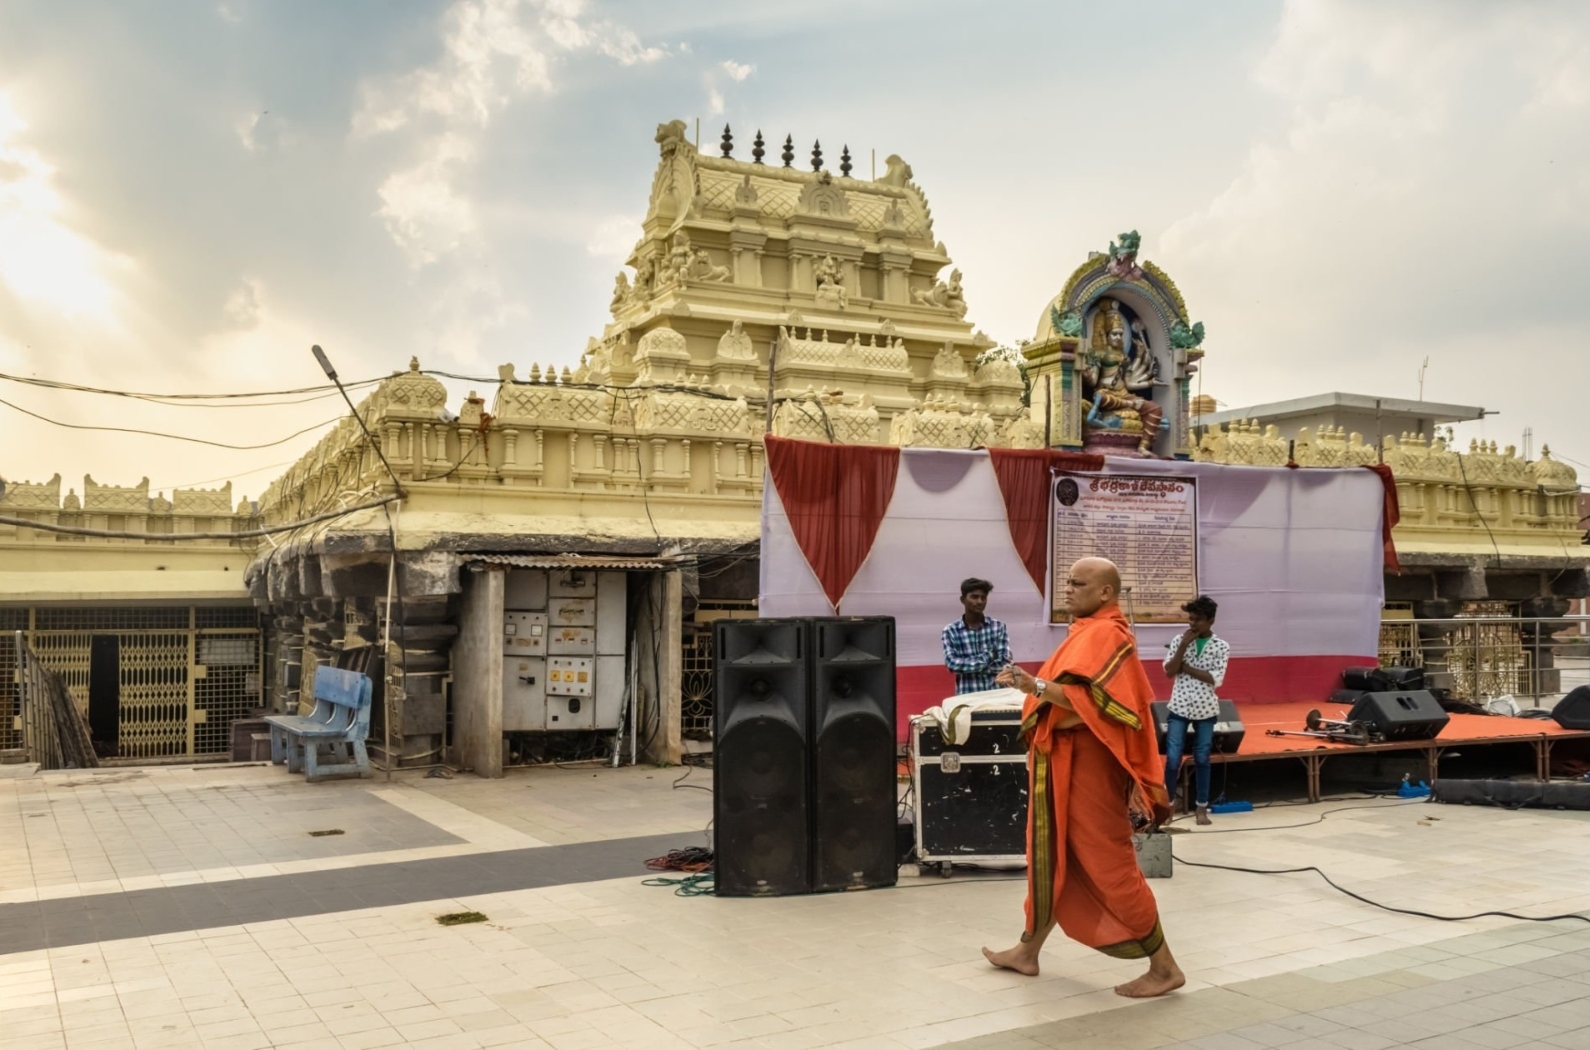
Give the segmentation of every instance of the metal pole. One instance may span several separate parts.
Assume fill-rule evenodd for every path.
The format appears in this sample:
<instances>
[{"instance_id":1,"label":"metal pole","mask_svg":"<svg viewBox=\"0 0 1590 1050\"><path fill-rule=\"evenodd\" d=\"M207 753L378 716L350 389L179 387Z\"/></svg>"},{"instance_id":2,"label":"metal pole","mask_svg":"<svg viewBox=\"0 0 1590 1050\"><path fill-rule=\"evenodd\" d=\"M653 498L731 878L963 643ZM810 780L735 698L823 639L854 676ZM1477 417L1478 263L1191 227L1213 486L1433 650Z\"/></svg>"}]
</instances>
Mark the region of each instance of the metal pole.
<instances>
[{"instance_id":1,"label":"metal pole","mask_svg":"<svg viewBox=\"0 0 1590 1050\"><path fill-rule=\"evenodd\" d=\"M764 432L765 436L771 433L775 408L775 374L778 339L775 335L770 341L768 372L768 386L767 391L765 428Z\"/></svg>"},{"instance_id":2,"label":"metal pole","mask_svg":"<svg viewBox=\"0 0 1590 1050\"><path fill-rule=\"evenodd\" d=\"M1052 386L1052 377L1049 373L1044 375L1044 395L1045 399L1044 412L1044 444L1046 450L1053 447L1052 434L1052 417L1053 409Z\"/></svg>"},{"instance_id":3,"label":"metal pole","mask_svg":"<svg viewBox=\"0 0 1590 1050\"><path fill-rule=\"evenodd\" d=\"M391 746L391 735L393 682L393 663L390 658L392 614L395 586L396 562L398 555L396 540L397 513L393 513L393 544L389 559L389 571L382 645L383 677L383 749L385 753L386 779L390 784L394 762Z\"/></svg>"}]
</instances>

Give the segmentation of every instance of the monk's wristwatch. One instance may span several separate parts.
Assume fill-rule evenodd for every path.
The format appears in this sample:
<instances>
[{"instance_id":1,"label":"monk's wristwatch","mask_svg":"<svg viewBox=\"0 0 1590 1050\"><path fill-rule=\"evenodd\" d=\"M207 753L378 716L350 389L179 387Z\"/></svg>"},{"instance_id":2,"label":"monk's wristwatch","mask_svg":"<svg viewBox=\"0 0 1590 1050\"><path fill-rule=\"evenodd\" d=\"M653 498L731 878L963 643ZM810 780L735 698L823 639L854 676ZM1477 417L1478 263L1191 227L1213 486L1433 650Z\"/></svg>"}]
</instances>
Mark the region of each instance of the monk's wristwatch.
<instances>
[{"instance_id":1,"label":"monk's wristwatch","mask_svg":"<svg viewBox=\"0 0 1590 1050\"><path fill-rule=\"evenodd\" d=\"M1034 678L1035 686L1034 696L1041 696L1046 690L1048 683L1044 680L1040 678Z\"/></svg>"}]
</instances>

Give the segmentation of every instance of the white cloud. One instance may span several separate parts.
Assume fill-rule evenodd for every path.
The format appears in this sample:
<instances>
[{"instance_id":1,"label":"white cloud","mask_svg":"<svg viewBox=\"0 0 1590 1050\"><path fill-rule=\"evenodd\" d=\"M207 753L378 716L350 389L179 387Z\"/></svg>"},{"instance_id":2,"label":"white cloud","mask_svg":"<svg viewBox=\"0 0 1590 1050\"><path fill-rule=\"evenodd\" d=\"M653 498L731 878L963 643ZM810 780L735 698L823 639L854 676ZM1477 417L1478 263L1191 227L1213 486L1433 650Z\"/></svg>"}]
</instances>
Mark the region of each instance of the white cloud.
<instances>
[{"instance_id":1,"label":"white cloud","mask_svg":"<svg viewBox=\"0 0 1590 1050\"><path fill-rule=\"evenodd\" d=\"M656 61L667 53L661 48L643 46L634 33L607 20L587 20L581 0L458 0L443 18L444 54L436 63L387 80L367 82L362 87L363 101L351 125L356 138L411 131L414 162L389 174L378 186L379 213L392 239L415 267L425 266L466 249L480 249L479 207L464 187L481 151L485 130L502 111L521 99L554 91L553 66L559 54L590 50L626 65Z\"/></svg>"},{"instance_id":2,"label":"white cloud","mask_svg":"<svg viewBox=\"0 0 1590 1050\"><path fill-rule=\"evenodd\" d=\"M250 329L259 327L264 314L264 287L262 282L256 279L245 279L243 283L229 296L223 307L223 317L229 325L239 329Z\"/></svg>"},{"instance_id":3,"label":"white cloud","mask_svg":"<svg viewBox=\"0 0 1590 1050\"><path fill-rule=\"evenodd\" d=\"M641 224L641 219L627 215L613 215L602 219L595 227L586 245L588 255L600 258L607 258L623 261L634 247Z\"/></svg>"},{"instance_id":4,"label":"white cloud","mask_svg":"<svg viewBox=\"0 0 1590 1050\"><path fill-rule=\"evenodd\" d=\"M707 104L709 113L715 116L720 115L725 111L725 98L722 92L713 84L709 81L707 88L708 99Z\"/></svg>"},{"instance_id":5,"label":"white cloud","mask_svg":"<svg viewBox=\"0 0 1590 1050\"><path fill-rule=\"evenodd\" d=\"M1335 4L1289 3L1270 49L1255 66L1254 82L1288 109L1284 128L1257 136L1225 191L1167 229L1154 256L1174 272L1198 274L1192 311L1211 320L1206 390L1235 405L1338 388L1413 397L1419 361L1428 353L1446 391L1441 398L1504 408L1516 425L1574 411L1562 389L1524 391L1457 367L1457 345L1490 344L1499 352L1522 352L1520 316L1566 346L1590 341L1583 314L1569 318L1573 271L1590 261L1590 136L1585 136L1590 9L1516 5L1384 4L1361 1Z\"/></svg>"},{"instance_id":6,"label":"white cloud","mask_svg":"<svg viewBox=\"0 0 1590 1050\"><path fill-rule=\"evenodd\" d=\"M22 143L27 126L7 95L0 93L0 280L25 304L36 304L73 320L92 320L109 326L117 323L118 297L112 275L132 269L129 261L108 251L74 229L68 220L68 207L54 187L55 168L38 152Z\"/></svg>"},{"instance_id":7,"label":"white cloud","mask_svg":"<svg viewBox=\"0 0 1590 1050\"><path fill-rule=\"evenodd\" d=\"M444 357L468 365L484 364L480 345L487 336L529 315L522 304L512 301L499 280L493 274L471 271L450 282L432 308L433 330L426 334Z\"/></svg>"},{"instance_id":8,"label":"white cloud","mask_svg":"<svg viewBox=\"0 0 1590 1050\"><path fill-rule=\"evenodd\" d=\"M389 234L415 268L426 265L458 250L472 239L479 229L474 202L454 185L455 173L473 159L475 148L471 140L463 136L449 134L432 141L429 155L412 167L390 174L377 190L381 205L377 213L385 221Z\"/></svg>"},{"instance_id":9,"label":"white cloud","mask_svg":"<svg viewBox=\"0 0 1590 1050\"><path fill-rule=\"evenodd\" d=\"M755 65L738 63L732 60L726 60L720 65L730 78L737 82L744 82L755 70Z\"/></svg>"}]
</instances>

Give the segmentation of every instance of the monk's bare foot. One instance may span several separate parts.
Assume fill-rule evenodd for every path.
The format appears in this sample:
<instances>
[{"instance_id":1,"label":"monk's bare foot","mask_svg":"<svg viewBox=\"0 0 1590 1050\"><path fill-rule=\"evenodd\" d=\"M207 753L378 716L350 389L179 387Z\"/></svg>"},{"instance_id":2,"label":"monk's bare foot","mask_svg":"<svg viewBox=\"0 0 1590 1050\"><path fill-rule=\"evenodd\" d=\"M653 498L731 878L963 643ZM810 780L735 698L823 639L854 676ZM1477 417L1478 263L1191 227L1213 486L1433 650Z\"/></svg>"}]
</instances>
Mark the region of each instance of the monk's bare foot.
<instances>
[{"instance_id":1,"label":"monk's bare foot","mask_svg":"<svg viewBox=\"0 0 1590 1050\"><path fill-rule=\"evenodd\" d=\"M1038 976L1040 971L1036 953L1027 950L1024 944L1002 952L996 952L984 947L982 951L986 959L995 967L1009 969L1027 976Z\"/></svg>"},{"instance_id":2,"label":"monk's bare foot","mask_svg":"<svg viewBox=\"0 0 1590 1050\"><path fill-rule=\"evenodd\" d=\"M1142 998L1155 997L1166 994L1185 985L1185 975L1176 964L1172 963L1166 966L1151 965L1150 970L1142 976L1134 980L1115 987L1115 992L1123 997Z\"/></svg>"},{"instance_id":3,"label":"monk's bare foot","mask_svg":"<svg viewBox=\"0 0 1590 1050\"><path fill-rule=\"evenodd\" d=\"M1196 808L1196 824L1202 826L1212 825L1212 823L1207 806L1200 806Z\"/></svg>"}]
</instances>

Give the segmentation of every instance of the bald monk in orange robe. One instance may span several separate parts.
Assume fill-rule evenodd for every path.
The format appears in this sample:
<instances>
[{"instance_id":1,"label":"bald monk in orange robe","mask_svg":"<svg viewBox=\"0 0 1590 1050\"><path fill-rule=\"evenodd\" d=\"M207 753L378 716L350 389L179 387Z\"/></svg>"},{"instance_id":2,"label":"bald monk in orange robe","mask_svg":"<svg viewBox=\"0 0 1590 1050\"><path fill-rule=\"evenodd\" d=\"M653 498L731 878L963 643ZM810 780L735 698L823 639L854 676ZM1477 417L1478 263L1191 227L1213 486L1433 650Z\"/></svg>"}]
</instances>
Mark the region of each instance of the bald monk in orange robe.
<instances>
[{"instance_id":1,"label":"bald monk in orange robe","mask_svg":"<svg viewBox=\"0 0 1590 1050\"><path fill-rule=\"evenodd\" d=\"M1066 639L1035 676L1010 666L996 680L1027 692L1022 729L1029 745L1028 891L1025 930L1017 946L1001 952L982 949L991 964L1036 977L1040 949L1056 923L1071 938L1115 958L1148 958L1149 972L1114 989L1127 997L1156 997L1181 987L1186 979L1166 946L1155 899L1137 865L1129 810L1135 795L1157 825L1171 815L1151 715L1152 690L1137 655L1132 628L1118 607L1120 579L1117 567L1105 558L1089 558L1072 565L1064 594L1073 621Z\"/></svg>"}]
</instances>

